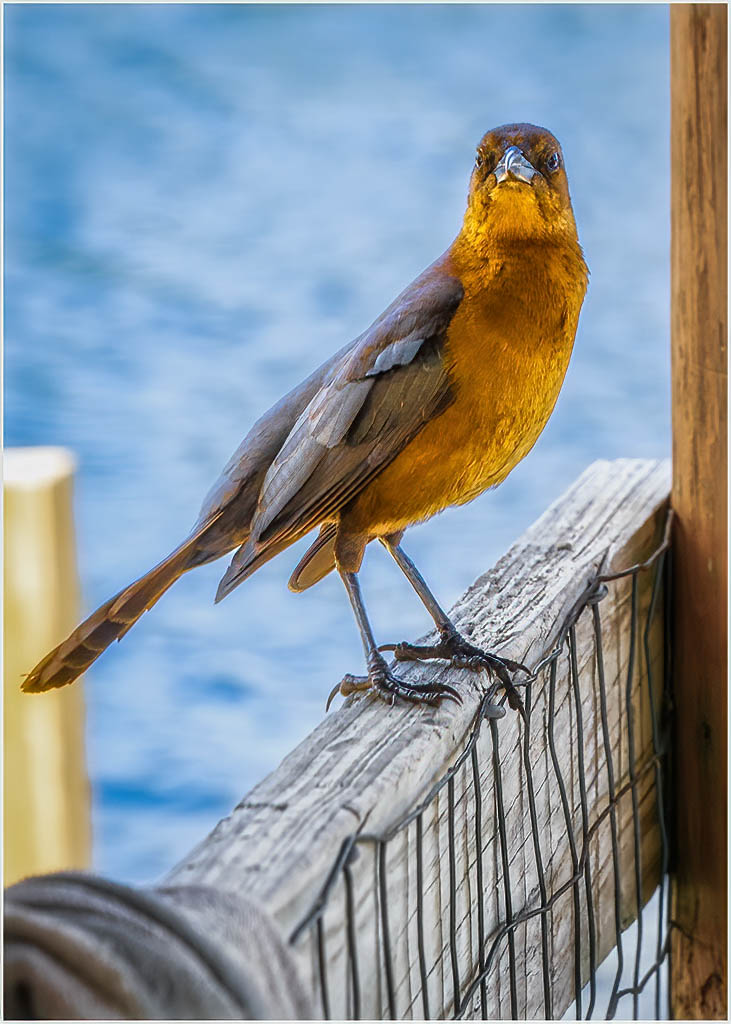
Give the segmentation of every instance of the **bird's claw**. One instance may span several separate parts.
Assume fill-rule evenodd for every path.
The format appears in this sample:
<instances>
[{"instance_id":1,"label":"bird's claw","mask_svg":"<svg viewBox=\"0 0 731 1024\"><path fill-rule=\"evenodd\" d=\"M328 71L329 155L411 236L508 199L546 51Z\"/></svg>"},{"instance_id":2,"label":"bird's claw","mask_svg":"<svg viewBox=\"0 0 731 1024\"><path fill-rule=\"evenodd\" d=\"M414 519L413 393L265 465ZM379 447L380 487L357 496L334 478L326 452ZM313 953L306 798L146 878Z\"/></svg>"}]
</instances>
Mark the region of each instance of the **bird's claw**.
<instances>
[{"instance_id":1,"label":"bird's claw","mask_svg":"<svg viewBox=\"0 0 731 1024\"><path fill-rule=\"evenodd\" d=\"M460 705L463 701L458 691L447 683L433 682L425 684L412 684L397 678L389 669L385 661L377 652L373 652L369 660L367 676L355 676L347 673L341 682L330 693L326 707L326 711L336 695L348 696L353 693L370 690L393 706L396 697L409 702L434 706L442 700L451 700Z\"/></svg>"},{"instance_id":2,"label":"bird's claw","mask_svg":"<svg viewBox=\"0 0 731 1024\"><path fill-rule=\"evenodd\" d=\"M428 646L415 645L405 642L380 646L379 651L386 650L393 651L396 661L417 661L435 659L448 660L454 667L475 671L487 671L490 676L497 677L506 694L510 707L524 715L523 703L512 678L512 673L523 672L530 677L530 671L524 664L489 653L473 645L456 632L444 630L441 634L439 643Z\"/></svg>"},{"instance_id":3,"label":"bird's claw","mask_svg":"<svg viewBox=\"0 0 731 1024\"><path fill-rule=\"evenodd\" d=\"M328 711L334 698L339 694L343 696L348 696L353 693L369 689L371 685L369 678L366 676L355 676L351 674L346 674L341 681L331 690L326 703L326 712Z\"/></svg>"}]
</instances>

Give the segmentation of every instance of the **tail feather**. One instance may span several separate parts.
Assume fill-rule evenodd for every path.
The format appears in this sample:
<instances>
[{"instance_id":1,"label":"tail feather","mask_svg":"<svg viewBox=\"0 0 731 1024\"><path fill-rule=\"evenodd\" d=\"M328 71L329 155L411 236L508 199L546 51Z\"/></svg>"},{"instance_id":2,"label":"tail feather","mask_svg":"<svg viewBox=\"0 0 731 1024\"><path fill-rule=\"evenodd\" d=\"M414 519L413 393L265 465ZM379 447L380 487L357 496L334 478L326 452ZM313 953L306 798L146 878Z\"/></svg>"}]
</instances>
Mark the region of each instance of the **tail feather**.
<instances>
[{"instance_id":1,"label":"tail feather","mask_svg":"<svg viewBox=\"0 0 731 1024\"><path fill-rule=\"evenodd\" d=\"M229 566L219 584L214 603L219 602L267 562L294 543L298 538L289 536L278 541L260 542L251 535L235 553ZM289 582L289 588L296 592L306 589L327 575L335 566L335 557L334 550L337 527L336 523L327 523L322 526L318 537L305 554L294 571Z\"/></svg>"},{"instance_id":2,"label":"tail feather","mask_svg":"<svg viewBox=\"0 0 731 1024\"><path fill-rule=\"evenodd\" d=\"M236 552L218 587L215 598L216 605L233 590L252 575L259 568L293 543L293 539L288 539L260 546L250 537Z\"/></svg>"},{"instance_id":3,"label":"tail feather","mask_svg":"<svg viewBox=\"0 0 731 1024\"><path fill-rule=\"evenodd\" d=\"M315 541L306 552L294 570L289 581L289 589L295 592L301 592L317 583L335 568L335 541L337 533L337 525L333 523L323 525L320 533Z\"/></svg>"},{"instance_id":4,"label":"tail feather","mask_svg":"<svg viewBox=\"0 0 731 1024\"><path fill-rule=\"evenodd\" d=\"M72 634L45 657L29 674L22 683L22 691L36 693L70 684L85 671L113 641L121 639L143 613L151 607L188 568L190 555L197 538L192 537L144 576L127 587L100 607L74 630Z\"/></svg>"}]
</instances>

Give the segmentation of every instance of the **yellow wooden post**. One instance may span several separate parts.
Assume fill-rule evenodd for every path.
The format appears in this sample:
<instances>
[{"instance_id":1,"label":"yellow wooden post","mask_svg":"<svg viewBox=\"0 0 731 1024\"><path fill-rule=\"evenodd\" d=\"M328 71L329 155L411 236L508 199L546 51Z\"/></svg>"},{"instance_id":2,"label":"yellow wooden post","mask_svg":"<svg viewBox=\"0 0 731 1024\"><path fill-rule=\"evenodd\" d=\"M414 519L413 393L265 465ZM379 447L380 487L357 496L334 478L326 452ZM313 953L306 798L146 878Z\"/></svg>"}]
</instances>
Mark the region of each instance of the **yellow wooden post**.
<instances>
[{"instance_id":1,"label":"yellow wooden post","mask_svg":"<svg viewBox=\"0 0 731 1024\"><path fill-rule=\"evenodd\" d=\"M727 1019L727 584L726 558L727 488L727 12L725 3L671 6L672 332L673 472L672 502L676 513L673 543L675 738L674 746L676 867L674 884L671 1007L674 1018Z\"/></svg>"},{"instance_id":2,"label":"yellow wooden post","mask_svg":"<svg viewBox=\"0 0 731 1024\"><path fill-rule=\"evenodd\" d=\"M6 885L32 873L89 866L90 860L90 809L84 750L84 705L82 684L38 696L20 692L21 677L46 653L76 626L79 610L79 589L76 567L72 507L73 457L61 448L6 449L4 463L4 880Z\"/></svg>"}]
</instances>

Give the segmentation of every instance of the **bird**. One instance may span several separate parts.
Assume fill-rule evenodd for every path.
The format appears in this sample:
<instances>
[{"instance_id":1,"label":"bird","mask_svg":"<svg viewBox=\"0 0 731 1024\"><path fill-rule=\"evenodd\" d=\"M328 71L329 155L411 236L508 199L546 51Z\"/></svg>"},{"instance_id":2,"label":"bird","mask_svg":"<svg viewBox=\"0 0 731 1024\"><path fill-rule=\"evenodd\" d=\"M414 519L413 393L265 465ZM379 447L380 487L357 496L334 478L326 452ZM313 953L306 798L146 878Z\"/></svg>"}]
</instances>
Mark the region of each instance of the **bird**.
<instances>
[{"instance_id":1,"label":"bird","mask_svg":"<svg viewBox=\"0 0 731 1024\"><path fill-rule=\"evenodd\" d=\"M301 593L336 569L344 584L363 644L366 672L360 676L347 674L329 697L367 690L392 704L397 700L430 705L461 698L457 690L445 682L418 683L397 677L397 662L442 659L467 670L486 671L501 681L513 707L520 704L512 681L523 665L474 645L458 632L402 546L404 531L451 506L462 505L501 483L534 445L554 409L571 356L589 274L578 237L561 146L551 131L529 123L504 124L487 132L477 146L462 225L452 244L359 335L285 396L256 422L209 491L190 534L160 563L99 607L25 677L22 690L40 693L75 681L114 640L119 640L183 573L235 551L214 598L218 603L259 568L316 528L320 531L293 571L288 587ZM439 639L432 645L376 644L358 578L366 545L375 539L382 543L412 586L434 622Z\"/></svg>"}]
</instances>

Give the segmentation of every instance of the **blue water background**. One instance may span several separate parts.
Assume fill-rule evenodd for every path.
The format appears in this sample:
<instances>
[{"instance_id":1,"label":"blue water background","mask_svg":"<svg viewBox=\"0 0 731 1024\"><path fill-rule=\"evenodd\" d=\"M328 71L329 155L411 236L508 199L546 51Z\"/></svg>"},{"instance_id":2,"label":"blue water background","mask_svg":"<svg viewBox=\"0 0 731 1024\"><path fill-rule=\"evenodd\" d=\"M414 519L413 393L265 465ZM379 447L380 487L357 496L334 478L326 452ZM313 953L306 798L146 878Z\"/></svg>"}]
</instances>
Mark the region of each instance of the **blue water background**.
<instances>
[{"instance_id":1,"label":"blue water background","mask_svg":"<svg viewBox=\"0 0 731 1024\"><path fill-rule=\"evenodd\" d=\"M447 607L593 459L669 454L669 147L668 12L663 6L284 6L6 6L5 443L68 445L80 458L75 507L85 607L91 609L158 560L187 533L206 491L256 417L333 351L362 330L403 287L447 246L459 228L475 144L495 124L525 120L548 126L562 141L579 230L592 275L572 363L554 415L535 449L500 489L409 532L406 546ZM178 860L323 717L325 695L346 670L360 671L362 653L347 601L336 576L298 597L285 587L303 544L273 561L217 608L211 603L224 561L185 577L87 676L88 754L93 790L95 868L122 880L149 882ZM392 640L426 631L424 612L383 552L371 550L362 578L378 638Z\"/></svg>"}]
</instances>

